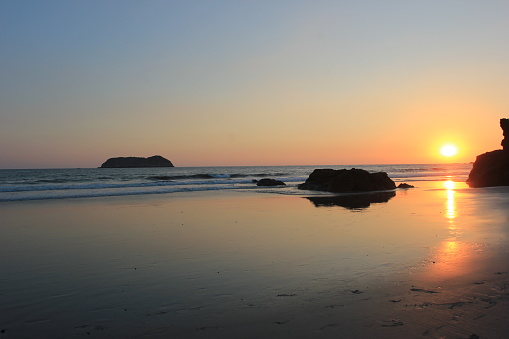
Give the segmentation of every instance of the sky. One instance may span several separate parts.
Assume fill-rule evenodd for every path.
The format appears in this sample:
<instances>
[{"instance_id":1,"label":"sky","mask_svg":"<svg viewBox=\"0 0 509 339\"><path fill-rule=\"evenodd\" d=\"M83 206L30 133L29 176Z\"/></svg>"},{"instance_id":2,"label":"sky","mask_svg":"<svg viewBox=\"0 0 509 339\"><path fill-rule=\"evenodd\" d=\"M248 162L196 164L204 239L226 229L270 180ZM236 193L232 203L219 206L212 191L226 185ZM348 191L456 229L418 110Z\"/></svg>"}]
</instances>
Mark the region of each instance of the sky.
<instances>
[{"instance_id":1,"label":"sky","mask_svg":"<svg viewBox=\"0 0 509 339\"><path fill-rule=\"evenodd\" d=\"M162 155L179 166L406 164L474 161L476 155L499 148L503 138L498 120L509 115L509 1L447 0L383 0L335 1L265 0L249 1L227 0L137 1L125 0L23 1L0 1L0 168L52 168L97 167L109 157ZM456 156L444 158L438 150L445 143L455 144L460 149Z\"/></svg>"}]
</instances>

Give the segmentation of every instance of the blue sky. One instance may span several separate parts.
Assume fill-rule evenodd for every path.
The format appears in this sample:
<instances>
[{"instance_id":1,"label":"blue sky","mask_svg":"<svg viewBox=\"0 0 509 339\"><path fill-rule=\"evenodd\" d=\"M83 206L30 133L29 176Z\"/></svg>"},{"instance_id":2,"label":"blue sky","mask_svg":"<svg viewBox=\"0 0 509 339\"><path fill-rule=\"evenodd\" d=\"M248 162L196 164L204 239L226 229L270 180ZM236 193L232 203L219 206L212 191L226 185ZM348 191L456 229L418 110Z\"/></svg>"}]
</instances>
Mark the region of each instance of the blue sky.
<instances>
[{"instance_id":1,"label":"blue sky","mask_svg":"<svg viewBox=\"0 0 509 339\"><path fill-rule=\"evenodd\" d=\"M4 1L0 3L0 168L63 167L94 167L113 156L146 156L161 154L180 166L233 165L338 164L440 162L436 149L443 142L457 143L462 151L456 161L473 161L478 153L498 148L502 137L497 120L509 112L507 97L509 89L509 1L396 1Z\"/></svg>"}]
</instances>

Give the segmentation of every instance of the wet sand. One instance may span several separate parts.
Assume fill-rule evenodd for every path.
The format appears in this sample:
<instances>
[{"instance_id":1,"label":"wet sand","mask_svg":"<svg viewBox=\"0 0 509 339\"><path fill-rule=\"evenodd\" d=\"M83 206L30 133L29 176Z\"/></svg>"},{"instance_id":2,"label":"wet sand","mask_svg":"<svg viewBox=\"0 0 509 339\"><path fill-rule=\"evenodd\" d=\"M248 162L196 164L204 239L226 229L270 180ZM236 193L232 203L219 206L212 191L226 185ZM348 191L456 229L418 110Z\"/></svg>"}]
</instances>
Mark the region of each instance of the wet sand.
<instances>
[{"instance_id":1,"label":"wet sand","mask_svg":"<svg viewBox=\"0 0 509 339\"><path fill-rule=\"evenodd\" d=\"M303 197L251 192L215 192L135 197L101 198L2 203L0 207L0 273L0 338L261 338L509 338L509 188L468 189L462 182L448 188L441 183L419 182L414 189L398 190L395 195L371 200L357 199L353 205L340 200L310 200Z\"/></svg>"}]
</instances>

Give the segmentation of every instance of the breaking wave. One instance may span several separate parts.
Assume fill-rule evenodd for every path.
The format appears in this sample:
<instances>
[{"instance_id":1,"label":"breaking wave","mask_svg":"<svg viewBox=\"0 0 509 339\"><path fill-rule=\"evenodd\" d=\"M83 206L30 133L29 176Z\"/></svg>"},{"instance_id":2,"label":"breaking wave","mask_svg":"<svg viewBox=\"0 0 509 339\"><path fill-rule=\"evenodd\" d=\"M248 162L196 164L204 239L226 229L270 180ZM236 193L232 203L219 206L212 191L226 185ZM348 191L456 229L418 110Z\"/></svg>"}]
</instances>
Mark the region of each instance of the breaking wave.
<instances>
[{"instance_id":1,"label":"breaking wave","mask_svg":"<svg viewBox=\"0 0 509 339\"><path fill-rule=\"evenodd\" d=\"M52 199L150 194L172 193L194 191L229 190L257 189L255 181L261 178L273 178L287 183L287 187L283 189L274 188L281 194L297 194L297 184L304 182L312 171L317 168L349 169L353 167L360 168L373 172L385 171L394 181L441 180L466 180L472 164L421 165L365 165L343 166L286 166L228 167L164 168L125 169L80 169L28 170L0 170L0 201Z\"/></svg>"}]
</instances>

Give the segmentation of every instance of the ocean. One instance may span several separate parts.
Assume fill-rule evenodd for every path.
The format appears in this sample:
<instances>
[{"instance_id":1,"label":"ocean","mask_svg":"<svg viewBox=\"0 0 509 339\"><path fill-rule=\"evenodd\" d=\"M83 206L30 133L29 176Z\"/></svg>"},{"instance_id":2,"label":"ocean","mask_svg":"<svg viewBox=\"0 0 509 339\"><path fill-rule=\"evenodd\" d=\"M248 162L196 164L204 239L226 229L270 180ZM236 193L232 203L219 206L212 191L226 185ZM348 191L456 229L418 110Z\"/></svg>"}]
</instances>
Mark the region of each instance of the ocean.
<instances>
[{"instance_id":1,"label":"ocean","mask_svg":"<svg viewBox=\"0 0 509 339\"><path fill-rule=\"evenodd\" d=\"M151 194L168 194L191 191L234 190L245 190L292 195L324 194L323 193L298 190L297 185L305 181L315 168L326 168L341 169L360 168L372 172L386 172L396 183L418 181L442 181L449 180L457 182L465 182L473 164L393 164L391 165L346 165L324 166L244 166L222 167L184 167L162 168L132 168L124 169L102 168L58 169L8 169L0 170L0 202L49 199L60 199ZM254 181L263 178L272 178L285 182L287 186L277 187L258 187Z\"/></svg>"}]
</instances>

